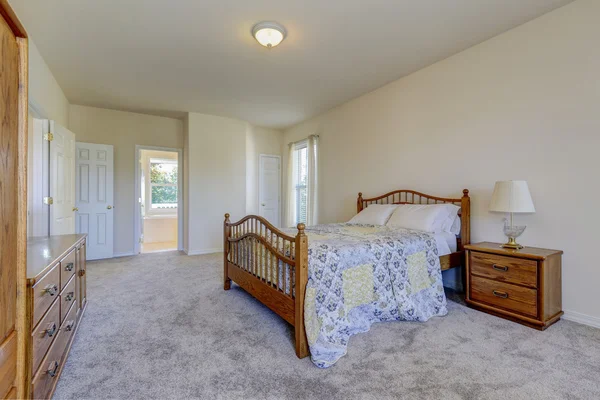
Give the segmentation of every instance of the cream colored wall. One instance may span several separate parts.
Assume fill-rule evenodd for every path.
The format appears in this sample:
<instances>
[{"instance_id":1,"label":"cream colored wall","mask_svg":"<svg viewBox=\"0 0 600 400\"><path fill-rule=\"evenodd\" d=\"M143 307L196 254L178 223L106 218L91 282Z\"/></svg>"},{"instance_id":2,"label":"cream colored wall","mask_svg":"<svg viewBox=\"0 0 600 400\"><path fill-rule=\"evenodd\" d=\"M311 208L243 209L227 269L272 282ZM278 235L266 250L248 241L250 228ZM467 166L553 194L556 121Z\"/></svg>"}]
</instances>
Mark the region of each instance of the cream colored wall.
<instances>
[{"instance_id":1,"label":"cream colored wall","mask_svg":"<svg viewBox=\"0 0 600 400\"><path fill-rule=\"evenodd\" d=\"M247 122L226 118L189 112L187 116L187 123L184 153L184 161L187 157L187 169L184 165L184 185L187 189L184 195L187 220L187 238L183 240L187 245L186 251L190 254L208 253L222 251L223 243L223 215L230 212L232 219L238 219L245 215L246 195L246 142Z\"/></svg>"},{"instance_id":2,"label":"cream colored wall","mask_svg":"<svg viewBox=\"0 0 600 400\"><path fill-rule=\"evenodd\" d=\"M529 182L536 209L536 214L517 216L517 223L529 225L519 241L528 245L565 250L563 261L563 304L567 317L600 325L600 304L596 295L600 278L596 250L600 220L596 199L600 196L598 154L600 143L600 52L597 47L600 36L600 0L580 0L530 22L287 130L284 143L319 133L321 147L320 212L323 222L346 221L354 214L357 193L361 191L367 196L377 195L393 189L408 188L444 196L460 196L462 188L470 188L472 198L472 241L502 241L502 215L488 212L488 206L494 184L496 180L524 179Z\"/></svg>"},{"instance_id":3,"label":"cream colored wall","mask_svg":"<svg viewBox=\"0 0 600 400\"><path fill-rule=\"evenodd\" d=\"M134 250L134 235L135 159L135 145L157 146L175 148L183 148L183 125L181 120L169 118L76 105L71 105L69 116L70 124L69 128L77 135L77 141L101 144L109 144L114 146L114 197L115 201L114 224L114 255L131 254Z\"/></svg>"},{"instance_id":4,"label":"cream colored wall","mask_svg":"<svg viewBox=\"0 0 600 400\"><path fill-rule=\"evenodd\" d=\"M160 217L158 218L146 218L144 221L144 244L156 243L177 242L177 218L167 217Z\"/></svg>"},{"instance_id":5,"label":"cream colored wall","mask_svg":"<svg viewBox=\"0 0 600 400\"><path fill-rule=\"evenodd\" d=\"M259 175L259 158L260 154L278 155L281 156L281 152L283 141L283 136L282 131L274 129L264 128L248 125L246 137L246 185L247 189L246 210L246 214L259 214L259 209L258 205L259 199L258 185Z\"/></svg>"},{"instance_id":6,"label":"cream colored wall","mask_svg":"<svg viewBox=\"0 0 600 400\"><path fill-rule=\"evenodd\" d=\"M57 121L59 124L70 129L69 122L69 102L37 48L33 40L30 37L29 42L29 102L36 108L43 113L42 117Z\"/></svg>"}]
</instances>

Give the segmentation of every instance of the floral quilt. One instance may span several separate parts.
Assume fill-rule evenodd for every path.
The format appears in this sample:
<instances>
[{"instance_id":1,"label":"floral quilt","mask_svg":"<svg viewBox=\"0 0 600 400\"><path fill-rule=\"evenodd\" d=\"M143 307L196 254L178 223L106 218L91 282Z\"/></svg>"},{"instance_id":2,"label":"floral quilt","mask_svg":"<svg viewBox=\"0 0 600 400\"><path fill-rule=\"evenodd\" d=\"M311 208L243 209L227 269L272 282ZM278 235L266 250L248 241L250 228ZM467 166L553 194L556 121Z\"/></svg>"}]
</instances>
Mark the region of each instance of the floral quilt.
<instances>
[{"instance_id":1,"label":"floral quilt","mask_svg":"<svg viewBox=\"0 0 600 400\"><path fill-rule=\"evenodd\" d=\"M306 231L309 241L309 273L305 303L305 325L313 363L322 368L330 367L346 354L349 337L355 334L368 331L374 322L402 320L413 321L425 321L434 316L447 315L446 300L443 288L439 258L436 243L432 234L396 228L365 225L329 224L308 227Z\"/></svg>"}]
</instances>

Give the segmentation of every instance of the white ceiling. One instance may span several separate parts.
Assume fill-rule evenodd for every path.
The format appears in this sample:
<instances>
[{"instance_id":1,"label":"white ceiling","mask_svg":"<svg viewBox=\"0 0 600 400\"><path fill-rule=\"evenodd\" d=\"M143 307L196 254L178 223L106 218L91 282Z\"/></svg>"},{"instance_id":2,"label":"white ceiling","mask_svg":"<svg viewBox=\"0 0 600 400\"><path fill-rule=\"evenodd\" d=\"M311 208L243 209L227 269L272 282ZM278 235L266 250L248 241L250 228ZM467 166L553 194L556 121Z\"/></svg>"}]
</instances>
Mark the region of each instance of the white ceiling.
<instances>
[{"instance_id":1,"label":"white ceiling","mask_svg":"<svg viewBox=\"0 0 600 400\"><path fill-rule=\"evenodd\" d=\"M283 128L299 122L483 41L565 4L570 0L280 0L10 0L13 6L71 103L178 117L189 111L239 118L257 125ZM253 24L265 20L276 20L288 29L288 37L279 47L269 50L258 45L250 34Z\"/></svg>"}]
</instances>

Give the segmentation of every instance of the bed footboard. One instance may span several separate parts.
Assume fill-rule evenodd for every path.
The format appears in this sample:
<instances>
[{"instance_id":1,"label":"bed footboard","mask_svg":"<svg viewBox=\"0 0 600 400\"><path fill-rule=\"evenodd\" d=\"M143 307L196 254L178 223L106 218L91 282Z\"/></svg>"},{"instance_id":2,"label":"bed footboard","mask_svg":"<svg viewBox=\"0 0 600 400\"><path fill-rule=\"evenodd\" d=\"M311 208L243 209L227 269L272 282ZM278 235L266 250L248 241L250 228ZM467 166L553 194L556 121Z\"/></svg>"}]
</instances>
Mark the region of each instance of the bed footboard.
<instances>
[{"instance_id":1,"label":"bed footboard","mask_svg":"<svg viewBox=\"0 0 600 400\"><path fill-rule=\"evenodd\" d=\"M306 285L308 280L308 240L304 231L305 224L298 224L298 234L294 237L286 234L275 227L262 217L249 215L234 223L229 220L230 215L225 213L224 230L224 290L229 290L233 281L293 326L295 330L295 346L297 357L302 358L308 356L309 352L304 323L304 305Z\"/></svg>"}]
</instances>

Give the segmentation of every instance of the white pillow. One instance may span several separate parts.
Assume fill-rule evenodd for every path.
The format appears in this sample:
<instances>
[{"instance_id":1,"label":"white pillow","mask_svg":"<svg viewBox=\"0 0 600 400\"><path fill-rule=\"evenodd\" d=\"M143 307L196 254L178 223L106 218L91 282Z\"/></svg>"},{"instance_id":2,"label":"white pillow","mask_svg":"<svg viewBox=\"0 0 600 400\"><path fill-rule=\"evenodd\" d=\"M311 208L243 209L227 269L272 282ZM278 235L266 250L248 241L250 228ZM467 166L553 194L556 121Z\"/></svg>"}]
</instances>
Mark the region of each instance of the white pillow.
<instances>
[{"instance_id":1,"label":"white pillow","mask_svg":"<svg viewBox=\"0 0 600 400\"><path fill-rule=\"evenodd\" d=\"M365 208L348 222L348 224L358 224L381 225L385 225L394 211L398 206L396 205L384 205L372 204Z\"/></svg>"},{"instance_id":2,"label":"white pillow","mask_svg":"<svg viewBox=\"0 0 600 400\"><path fill-rule=\"evenodd\" d=\"M409 229L435 233L450 231L458 210L457 206L450 204L424 205L417 204L404 204L398 206L388 221L387 226L398 227Z\"/></svg>"},{"instance_id":3,"label":"white pillow","mask_svg":"<svg viewBox=\"0 0 600 400\"><path fill-rule=\"evenodd\" d=\"M455 235L460 235L461 231L461 218L457 215L454 220L452 225L449 231Z\"/></svg>"},{"instance_id":4,"label":"white pillow","mask_svg":"<svg viewBox=\"0 0 600 400\"><path fill-rule=\"evenodd\" d=\"M434 226L434 232L438 233L441 232L450 232L455 234L453 228L455 228L454 225L457 218L458 212L461 208L453 204L437 204L435 205L429 205L432 207L438 207L443 208L448 215L447 215L446 219L440 220L440 223ZM460 234L460 218L458 218L458 231Z\"/></svg>"}]
</instances>

